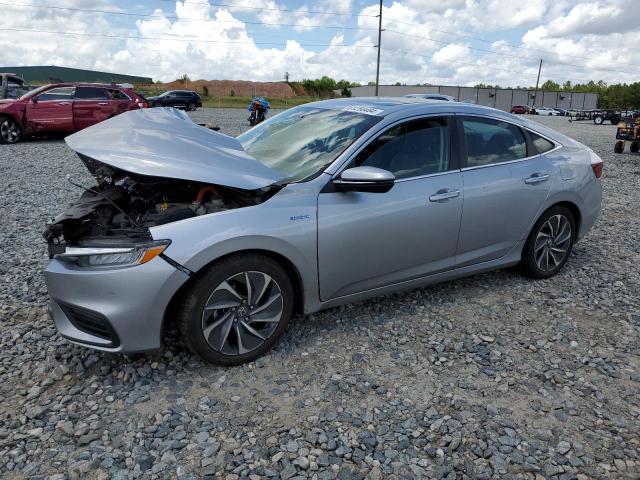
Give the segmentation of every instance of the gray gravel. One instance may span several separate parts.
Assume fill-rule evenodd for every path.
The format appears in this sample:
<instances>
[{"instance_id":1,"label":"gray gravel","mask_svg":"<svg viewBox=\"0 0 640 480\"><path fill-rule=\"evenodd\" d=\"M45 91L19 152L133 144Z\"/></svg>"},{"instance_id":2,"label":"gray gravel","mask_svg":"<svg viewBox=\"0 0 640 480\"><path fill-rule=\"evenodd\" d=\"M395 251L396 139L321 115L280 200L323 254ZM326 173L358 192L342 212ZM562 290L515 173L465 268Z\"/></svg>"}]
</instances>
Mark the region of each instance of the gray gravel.
<instances>
[{"instance_id":1,"label":"gray gravel","mask_svg":"<svg viewBox=\"0 0 640 480\"><path fill-rule=\"evenodd\" d=\"M227 369L205 365L174 341L160 352L126 357L100 353L72 345L60 338L46 314L47 297L41 272L46 263L45 246L40 235L46 220L79 194L65 182L67 173L88 182L81 164L61 140L41 140L0 147L0 399L0 478L223 478L230 479L487 478L640 478L640 289L639 262L640 156L613 154L614 127L569 123L563 118L541 118L545 122L592 147L605 161L603 213L590 235L577 246L563 273L548 281L531 281L508 269L347 306L295 320L277 349L253 364ZM193 114L197 121L218 123L226 133L236 134L247 126L245 111L207 109Z\"/></svg>"}]
</instances>

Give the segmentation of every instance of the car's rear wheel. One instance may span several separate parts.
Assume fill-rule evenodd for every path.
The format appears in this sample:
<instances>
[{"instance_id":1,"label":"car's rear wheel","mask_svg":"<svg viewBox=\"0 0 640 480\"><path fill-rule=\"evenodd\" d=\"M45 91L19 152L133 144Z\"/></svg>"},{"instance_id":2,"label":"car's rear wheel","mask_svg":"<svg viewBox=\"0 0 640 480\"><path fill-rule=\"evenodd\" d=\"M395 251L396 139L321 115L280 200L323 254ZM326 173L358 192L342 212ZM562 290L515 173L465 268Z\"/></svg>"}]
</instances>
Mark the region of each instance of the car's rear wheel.
<instances>
[{"instance_id":1,"label":"car's rear wheel","mask_svg":"<svg viewBox=\"0 0 640 480\"><path fill-rule=\"evenodd\" d=\"M293 310L294 300L293 286L285 270L271 258L256 254L242 254L225 259L212 265L201 273L184 298L179 320L179 326L184 342L197 354L207 362L224 365L236 365L252 361L261 356L273 346L286 329Z\"/></svg>"},{"instance_id":2,"label":"car's rear wheel","mask_svg":"<svg viewBox=\"0 0 640 480\"><path fill-rule=\"evenodd\" d=\"M3 143L11 144L19 142L22 136L22 132L20 127L18 123L12 118L8 117L0 117L0 142Z\"/></svg>"},{"instance_id":3,"label":"car's rear wheel","mask_svg":"<svg viewBox=\"0 0 640 480\"><path fill-rule=\"evenodd\" d=\"M195 111L196 109L196 108L195 104L190 102L191 103L187 103L186 108L187 111Z\"/></svg>"},{"instance_id":4,"label":"car's rear wheel","mask_svg":"<svg viewBox=\"0 0 640 480\"><path fill-rule=\"evenodd\" d=\"M614 146L614 152L617 153L623 153L624 149L624 142L622 141L617 141Z\"/></svg>"},{"instance_id":5,"label":"car's rear wheel","mask_svg":"<svg viewBox=\"0 0 640 480\"><path fill-rule=\"evenodd\" d=\"M576 235L575 219L573 214L568 208L558 205L547 210L535 224L524 247L521 265L524 273L534 278L548 278L554 275L563 267L570 255Z\"/></svg>"},{"instance_id":6,"label":"car's rear wheel","mask_svg":"<svg viewBox=\"0 0 640 480\"><path fill-rule=\"evenodd\" d=\"M600 115L599 115L594 118L594 124L599 125L603 124L604 122L604 117Z\"/></svg>"}]
</instances>

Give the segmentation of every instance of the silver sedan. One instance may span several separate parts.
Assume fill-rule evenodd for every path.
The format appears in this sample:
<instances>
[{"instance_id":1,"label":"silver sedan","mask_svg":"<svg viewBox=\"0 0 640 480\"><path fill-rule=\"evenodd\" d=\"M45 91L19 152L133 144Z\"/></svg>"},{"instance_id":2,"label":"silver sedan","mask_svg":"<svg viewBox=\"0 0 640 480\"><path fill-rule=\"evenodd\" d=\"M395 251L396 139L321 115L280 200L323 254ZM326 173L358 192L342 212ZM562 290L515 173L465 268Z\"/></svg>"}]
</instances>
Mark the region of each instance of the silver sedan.
<instances>
[{"instance_id":1,"label":"silver sedan","mask_svg":"<svg viewBox=\"0 0 640 480\"><path fill-rule=\"evenodd\" d=\"M291 317L362 299L518 264L530 278L545 279L559 272L570 256L573 245L589 232L600 211L602 160L587 147L540 124L493 109L454 102L431 102L406 98L327 100L287 110L235 138L195 125L184 113L167 108L128 112L68 137L67 144L76 151L96 180L71 207L46 226L51 261L46 271L51 313L61 335L78 344L113 352L130 352L159 348L165 325L176 322L187 346L208 362L230 365L251 361L268 351L284 332Z\"/></svg>"}]
</instances>

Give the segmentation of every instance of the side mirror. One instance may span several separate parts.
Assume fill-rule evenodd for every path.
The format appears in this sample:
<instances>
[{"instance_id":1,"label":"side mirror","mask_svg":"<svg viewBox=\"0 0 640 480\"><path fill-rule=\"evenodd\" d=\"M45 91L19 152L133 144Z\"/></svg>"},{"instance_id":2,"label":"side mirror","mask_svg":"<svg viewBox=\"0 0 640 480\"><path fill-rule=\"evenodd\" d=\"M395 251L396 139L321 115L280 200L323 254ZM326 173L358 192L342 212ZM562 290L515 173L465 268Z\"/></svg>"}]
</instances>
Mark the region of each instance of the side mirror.
<instances>
[{"instance_id":1,"label":"side mirror","mask_svg":"<svg viewBox=\"0 0 640 480\"><path fill-rule=\"evenodd\" d=\"M333 182L338 191L355 191L362 192L383 193L388 191L393 187L395 180L395 175L389 171L374 167L362 166L347 169L342 172L339 178L335 179Z\"/></svg>"},{"instance_id":2,"label":"side mirror","mask_svg":"<svg viewBox=\"0 0 640 480\"><path fill-rule=\"evenodd\" d=\"M31 98L31 103L35 103L34 104L38 102L38 98L39 97L35 96Z\"/></svg>"}]
</instances>

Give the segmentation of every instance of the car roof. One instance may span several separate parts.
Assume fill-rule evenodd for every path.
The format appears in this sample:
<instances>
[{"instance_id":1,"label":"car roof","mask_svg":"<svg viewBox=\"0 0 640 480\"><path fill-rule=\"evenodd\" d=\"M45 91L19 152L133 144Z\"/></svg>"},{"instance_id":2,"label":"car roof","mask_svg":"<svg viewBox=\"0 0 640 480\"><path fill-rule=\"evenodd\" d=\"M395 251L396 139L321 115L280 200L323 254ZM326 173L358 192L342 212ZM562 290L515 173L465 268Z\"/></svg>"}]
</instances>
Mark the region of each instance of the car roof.
<instances>
[{"instance_id":1,"label":"car roof","mask_svg":"<svg viewBox=\"0 0 640 480\"><path fill-rule=\"evenodd\" d=\"M67 87L93 87L119 89L130 89L128 88L116 83L101 83L79 82L64 82L62 83L55 83L49 84L44 86L52 88Z\"/></svg>"},{"instance_id":2,"label":"car roof","mask_svg":"<svg viewBox=\"0 0 640 480\"><path fill-rule=\"evenodd\" d=\"M360 112L384 117L394 114L410 113L421 114L447 112L451 113L488 114L495 116L503 116L513 119L512 115L501 110L474 104L462 102L434 102L424 98L408 97L356 97L325 100L302 105L303 106L312 106L320 108Z\"/></svg>"},{"instance_id":3,"label":"car roof","mask_svg":"<svg viewBox=\"0 0 640 480\"><path fill-rule=\"evenodd\" d=\"M527 118L497 109L480 105L461 102L435 102L420 98L400 97L358 97L354 98L343 98L326 100L302 105L296 108L310 107L348 111L386 117L389 123L397 120L401 121L410 117L434 114L443 114L478 115L508 122L539 133L565 145L577 144L575 141L544 125Z\"/></svg>"},{"instance_id":4,"label":"car roof","mask_svg":"<svg viewBox=\"0 0 640 480\"><path fill-rule=\"evenodd\" d=\"M412 98L421 98L419 97L426 98L430 97L437 98L448 98L446 99L454 98L453 96L440 93L411 93L413 94L408 94L403 97Z\"/></svg>"}]
</instances>

